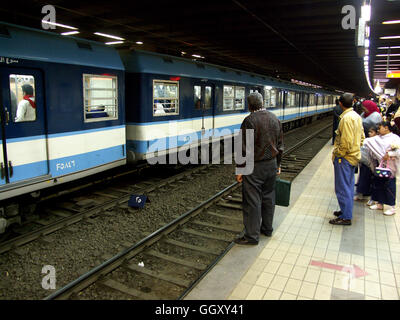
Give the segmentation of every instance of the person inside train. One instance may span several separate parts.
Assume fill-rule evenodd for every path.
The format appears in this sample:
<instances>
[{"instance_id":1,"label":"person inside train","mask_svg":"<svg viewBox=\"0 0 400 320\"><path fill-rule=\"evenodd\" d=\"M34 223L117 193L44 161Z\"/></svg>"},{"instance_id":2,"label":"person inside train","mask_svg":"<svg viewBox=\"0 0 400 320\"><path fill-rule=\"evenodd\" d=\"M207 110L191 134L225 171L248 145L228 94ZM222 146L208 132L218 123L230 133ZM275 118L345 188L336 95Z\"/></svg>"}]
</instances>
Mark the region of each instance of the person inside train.
<instances>
[{"instance_id":1,"label":"person inside train","mask_svg":"<svg viewBox=\"0 0 400 320\"><path fill-rule=\"evenodd\" d=\"M18 102L17 98L13 90L10 90L11 106L11 111L13 119L15 119L16 114L17 110Z\"/></svg>"},{"instance_id":2,"label":"person inside train","mask_svg":"<svg viewBox=\"0 0 400 320\"><path fill-rule=\"evenodd\" d=\"M156 108L154 114L164 114L166 113L164 109L163 104L159 103L155 103Z\"/></svg>"},{"instance_id":3,"label":"person inside train","mask_svg":"<svg viewBox=\"0 0 400 320\"><path fill-rule=\"evenodd\" d=\"M34 95L34 91L32 86L28 84L25 84L21 86L23 93L23 98L19 103L17 108L17 112L15 120L15 122L31 121L35 121L36 119L36 105Z\"/></svg>"},{"instance_id":4,"label":"person inside train","mask_svg":"<svg viewBox=\"0 0 400 320\"><path fill-rule=\"evenodd\" d=\"M396 213L395 209L396 191L396 175L400 157L400 137L392 133L392 127L390 122L386 121L381 123L378 127L378 131L379 135L365 140L365 145L369 150L370 155L378 168L385 167L390 170L390 174L383 175L381 170L379 175L375 169L376 173L372 185L371 200L372 200L378 203L369 207L372 210L383 210L385 204L391 207L382 213L385 215L392 215Z\"/></svg>"}]
</instances>

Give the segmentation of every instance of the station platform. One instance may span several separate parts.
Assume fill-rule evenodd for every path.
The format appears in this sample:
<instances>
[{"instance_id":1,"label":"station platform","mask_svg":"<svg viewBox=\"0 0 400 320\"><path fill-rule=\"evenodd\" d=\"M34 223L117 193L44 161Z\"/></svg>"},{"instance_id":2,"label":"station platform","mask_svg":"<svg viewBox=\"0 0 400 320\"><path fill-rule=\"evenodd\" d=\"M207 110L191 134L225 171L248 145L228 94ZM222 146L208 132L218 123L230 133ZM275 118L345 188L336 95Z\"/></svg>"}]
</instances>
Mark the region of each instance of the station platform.
<instances>
[{"instance_id":1,"label":"station platform","mask_svg":"<svg viewBox=\"0 0 400 320\"><path fill-rule=\"evenodd\" d=\"M187 300L346 300L398 300L400 295L400 208L397 200L397 213L392 216L384 216L382 211L369 209L364 202L354 201L352 226L335 226L328 223L334 217L332 212L339 209L334 190L334 171L331 159L332 147L330 141L325 146L293 182L291 193L291 204L288 208L276 207L273 236L269 239L261 234L259 244L255 246L235 245L184 299ZM399 199L399 183L397 189L397 199Z\"/></svg>"}]
</instances>

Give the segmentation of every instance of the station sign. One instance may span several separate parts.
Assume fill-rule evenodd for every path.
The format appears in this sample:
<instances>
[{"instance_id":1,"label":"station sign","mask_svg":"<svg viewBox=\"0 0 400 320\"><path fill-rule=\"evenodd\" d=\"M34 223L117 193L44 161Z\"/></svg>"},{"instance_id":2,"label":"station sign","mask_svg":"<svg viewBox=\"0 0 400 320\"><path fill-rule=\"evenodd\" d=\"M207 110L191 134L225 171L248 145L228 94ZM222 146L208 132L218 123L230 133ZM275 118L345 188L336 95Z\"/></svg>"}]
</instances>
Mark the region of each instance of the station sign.
<instances>
[{"instance_id":1,"label":"station sign","mask_svg":"<svg viewBox=\"0 0 400 320\"><path fill-rule=\"evenodd\" d=\"M388 71L386 77L389 78L400 78L400 71Z\"/></svg>"}]
</instances>

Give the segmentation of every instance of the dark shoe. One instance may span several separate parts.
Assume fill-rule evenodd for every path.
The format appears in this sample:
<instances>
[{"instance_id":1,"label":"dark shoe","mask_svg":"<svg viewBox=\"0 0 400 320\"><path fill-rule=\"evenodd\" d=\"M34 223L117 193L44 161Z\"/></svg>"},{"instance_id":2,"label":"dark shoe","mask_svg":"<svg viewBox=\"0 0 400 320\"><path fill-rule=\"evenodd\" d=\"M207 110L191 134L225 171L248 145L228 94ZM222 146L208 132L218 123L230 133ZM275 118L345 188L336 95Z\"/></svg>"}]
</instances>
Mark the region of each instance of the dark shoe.
<instances>
[{"instance_id":1,"label":"dark shoe","mask_svg":"<svg viewBox=\"0 0 400 320\"><path fill-rule=\"evenodd\" d=\"M342 213L341 211L334 211L333 214L337 217L338 217L343 214Z\"/></svg>"},{"instance_id":2,"label":"dark shoe","mask_svg":"<svg viewBox=\"0 0 400 320\"><path fill-rule=\"evenodd\" d=\"M233 241L237 244L244 245L258 245L258 241L246 239L243 235L243 237L237 238Z\"/></svg>"},{"instance_id":3,"label":"dark shoe","mask_svg":"<svg viewBox=\"0 0 400 320\"><path fill-rule=\"evenodd\" d=\"M272 231L268 231L260 230L260 233L268 237L271 237L272 235Z\"/></svg>"},{"instance_id":4,"label":"dark shoe","mask_svg":"<svg viewBox=\"0 0 400 320\"><path fill-rule=\"evenodd\" d=\"M348 220L340 218L335 218L337 219L333 219L329 221L330 224L337 225L351 225L351 220Z\"/></svg>"}]
</instances>

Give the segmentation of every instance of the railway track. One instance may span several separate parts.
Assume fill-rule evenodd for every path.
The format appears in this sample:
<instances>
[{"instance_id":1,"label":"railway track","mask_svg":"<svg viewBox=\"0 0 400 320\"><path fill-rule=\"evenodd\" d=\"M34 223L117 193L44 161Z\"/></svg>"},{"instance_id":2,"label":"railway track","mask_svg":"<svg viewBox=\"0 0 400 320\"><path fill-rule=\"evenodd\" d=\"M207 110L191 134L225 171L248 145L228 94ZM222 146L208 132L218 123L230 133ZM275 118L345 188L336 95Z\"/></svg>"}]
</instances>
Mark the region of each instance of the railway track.
<instances>
[{"instance_id":1,"label":"railway track","mask_svg":"<svg viewBox=\"0 0 400 320\"><path fill-rule=\"evenodd\" d=\"M106 177L64 190L48 196L40 203L41 216L33 215L22 225L12 228L9 234L3 235L0 244L0 254L17 248L38 239L45 241L47 236L66 227L72 232L76 229L72 226L81 221L91 222L91 218L108 211L118 208L127 209L127 202L131 194L146 194L161 189L165 186L175 183L204 172L209 168L216 167L211 165L198 166L164 179L151 177L151 180L137 181L133 183L122 183L118 181L147 170L147 164L124 172L116 172L112 176ZM285 135L285 145L296 146L306 136L310 136L312 132L320 130L325 124L325 120L308 126L301 127L291 131ZM292 164L288 164L283 160L283 169L291 178L293 169ZM84 195L76 195L83 190L88 190Z\"/></svg>"},{"instance_id":2,"label":"railway track","mask_svg":"<svg viewBox=\"0 0 400 320\"><path fill-rule=\"evenodd\" d=\"M28 225L18 229L21 234L10 239L0 243L0 254L19 247L40 238L46 242L46 236L64 228L70 227L71 231L75 231L71 226L83 220L90 223L90 219L111 210L122 209L133 210L128 207L127 203L132 193L139 194L147 194L163 188L163 187L173 185L191 177L197 174L201 174L211 168L215 168L215 165L206 165L194 168L165 179L152 179L152 181L143 181L133 185L119 188L111 186L99 191L90 192L90 198L84 197L79 197L72 201L67 201L59 202L45 209L46 213L46 219L37 219Z\"/></svg>"},{"instance_id":3,"label":"railway track","mask_svg":"<svg viewBox=\"0 0 400 320\"><path fill-rule=\"evenodd\" d=\"M226 253L233 245L233 240L242 230L241 188L239 184L234 183L209 199L186 212L137 243L133 244L128 243L124 244L125 249L116 255L111 257L104 256L104 262L46 298L47 300L58 299L182 299L198 282ZM283 174L281 178L291 180L300 172L327 141L330 137L330 132L331 125L326 123L309 129L314 133L304 138L292 134L290 146L284 154L282 165ZM124 205L126 198L120 200L119 205Z\"/></svg>"}]
</instances>

